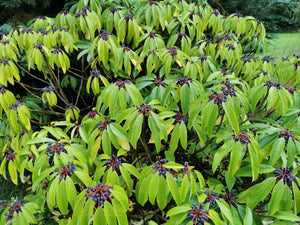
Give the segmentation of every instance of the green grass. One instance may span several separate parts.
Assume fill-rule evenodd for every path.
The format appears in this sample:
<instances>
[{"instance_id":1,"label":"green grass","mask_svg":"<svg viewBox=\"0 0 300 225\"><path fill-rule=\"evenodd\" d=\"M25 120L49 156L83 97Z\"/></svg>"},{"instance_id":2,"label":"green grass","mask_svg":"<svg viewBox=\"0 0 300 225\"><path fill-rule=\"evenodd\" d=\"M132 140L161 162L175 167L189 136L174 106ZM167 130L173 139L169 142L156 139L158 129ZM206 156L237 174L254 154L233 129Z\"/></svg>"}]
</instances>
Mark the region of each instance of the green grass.
<instances>
[{"instance_id":1,"label":"green grass","mask_svg":"<svg viewBox=\"0 0 300 225\"><path fill-rule=\"evenodd\" d=\"M279 60L283 57L288 57L294 55L292 54L300 55L300 31L296 33L284 33L270 34L275 37L269 41L268 49L267 50L264 54L264 56L268 57L273 60L275 62Z\"/></svg>"}]
</instances>

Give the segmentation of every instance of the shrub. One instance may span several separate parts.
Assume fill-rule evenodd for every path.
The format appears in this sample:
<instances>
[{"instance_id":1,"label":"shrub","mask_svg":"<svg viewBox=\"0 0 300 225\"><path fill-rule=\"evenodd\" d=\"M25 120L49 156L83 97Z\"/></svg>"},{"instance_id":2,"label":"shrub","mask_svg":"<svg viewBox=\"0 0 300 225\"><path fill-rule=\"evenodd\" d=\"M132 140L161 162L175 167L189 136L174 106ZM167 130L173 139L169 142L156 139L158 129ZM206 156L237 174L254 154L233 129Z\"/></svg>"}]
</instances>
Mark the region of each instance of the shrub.
<instances>
[{"instance_id":1,"label":"shrub","mask_svg":"<svg viewBox=\"0 0 300 225\"><path fill-rule=\"evenodd\" d=\"M20 182L29 184L30 193L22 199L3 199L0 204L3 209L0 225L8 221L17 224L38 223L38 213L48 208L56 217L60 224L126 224L141 221L157 224L261 224L266 217L279 224L296 224L299 220L300 202L299 179L297 175L299 168L299 98L300 56L285 58L275 66L266 58L260 58L255 54L265 47L265 29L262 23L254 18L235 14L225 17L205 2L190 3L183 1L115 1L81 0L68 10L61 11L55 18L39 17L28 27L17 27L9 33L1 33L0 52L0 76L1 146L2 150L0 172L2 176L16 184Z\"/></svg>"}]
</instances>

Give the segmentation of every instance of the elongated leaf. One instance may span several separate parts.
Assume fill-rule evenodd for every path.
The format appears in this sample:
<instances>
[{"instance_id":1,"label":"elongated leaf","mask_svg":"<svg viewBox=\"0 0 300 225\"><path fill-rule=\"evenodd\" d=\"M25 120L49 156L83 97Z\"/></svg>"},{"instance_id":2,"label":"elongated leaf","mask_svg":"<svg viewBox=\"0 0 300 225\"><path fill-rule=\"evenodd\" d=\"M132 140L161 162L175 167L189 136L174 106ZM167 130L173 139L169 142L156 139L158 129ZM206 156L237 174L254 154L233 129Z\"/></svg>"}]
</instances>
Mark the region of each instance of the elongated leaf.
<instances>
[{"instance_id":1,"label":"elongated leaf","mask_svg":"<svg viewBox=\"0 0 300 225\"><path fill-rule=\"evenodd\" d=\"M277 161L280 157L282 152L284 149L285 144L285 140L284 138L280 138L273 144L272 149L270 155L270 160L269 162L272 167Z\"/></svg>"}]
</instances>

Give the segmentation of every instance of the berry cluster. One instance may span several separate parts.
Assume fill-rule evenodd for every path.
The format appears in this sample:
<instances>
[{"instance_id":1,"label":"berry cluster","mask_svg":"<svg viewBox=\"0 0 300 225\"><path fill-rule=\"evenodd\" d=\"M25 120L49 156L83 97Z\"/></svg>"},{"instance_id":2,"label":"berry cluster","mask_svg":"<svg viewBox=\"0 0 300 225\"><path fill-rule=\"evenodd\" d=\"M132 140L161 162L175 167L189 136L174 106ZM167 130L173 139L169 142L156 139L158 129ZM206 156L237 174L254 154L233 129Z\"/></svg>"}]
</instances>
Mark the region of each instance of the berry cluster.
<instances>
[{"instance_id":1,"label":"berry cluster","mask_svg":"<svg viewBox=\"0 0 300 225\"><path fill-rule=\"evenodd\" d=\"M42 91L48 93L50 93L54 91L54 87L53 86L49 86L49 87L42 88Z\"/></svg>"},{"instance_id":2,"label":"berry cluster","mask_svg":"<svg viewBox=\"0 0 300 225\"><path fill-rule=\"evenodd\" d=\"M0 59L0 64L6 65L10 64L8 62L10 61L6 58L8 57L3 58L5 59Z\"/></svg>"},{"instance_id":3,"label":"berry cluster","mask_svg":"<svg viewBox=\"0 0 300 225\"><path fill-rule=\"evenodd\" d=\"M55 54L59 54L63 53L62 49L57 46L54 46L54 49L50 52Z\"/></svg>"},{"instance_id":4,"label":"berry cluster","mask_svg":"<svg viewBox=\"0 0 300 225\"><path fill-rule=\"evenodd\" d=\"M113 122L110 118L110 120L106 119L102 122L102 121L97 124L100 126L96 127L101 131L106 130L108 125Z\"/></svg>"},{"instance_id":5,"label":"berry cluster","mask_svg":"<svg viewBox=\"0 0 300 225\"><path fill-rule=\"evenodd\" d=\"M183 37L187 37L187 35L183 33L179 32L177 33L178 37L182 38Z\"/></svg>"},{"instance_id":6,"label":"berry cluster","mask_svg":"<svg viewBox=\"0 0 300 225\"><path fill-rule=\"evenodd\" d=\"M264 86L266 86L270 88L271 87L273 87L271 86L278 88L276 89L281 89L281 87L279 83L273 83L270 81L266 81L268 82L265 82Z\"/></svg>"},{"instance_id":7,"label":"berry cluster","mask_svg":"<svg viewBox=\"0 0 300 225\"><path fill-rule=\"evenodd\" d=\"M32 160L32 162L34 162L36 158L34 153L33 152L29 152L31 153L27 156L28 161Z\"/></svg>"},{"instance_id":8,"label":"berry cluster","mask_svg":"<svg viewBox=\"0 0 300 225\"><path fill-rule=\"evenodd\" d=\"M107 169L112 168L112 170L115 170L121 166L121 162L122 163L120 158L119 158L113 154L112 153L112 157L107 160L105 164L105 165Z\"/></svg>"},{"instance_id":9,"label":"berry cluster","mask_svg":"<svg viewBox=\"0 0 300 225\"><path fill-rule=\"evenodd\" d=\"M125 90L125 84L129 84L130 80L124 80L126 81L119 80L113 83L115 84L115 85L119 87L119 89L124 88Z\"/></svg>"},{"instance_id":10,"label":"berry cluster","mask_svg":"<svg viewBox=\"0 0 300 225\"><path fill-rule=\"evenodd\" d=\"M0 86L0 94L5 94L6 92L6 88L5 90L4 86Z\"/></svg>"},{"instance_id":11,"label":"berry cluster","mask_svg":"<svg viewBox=\"0 0 300 225\"><path fill-rule=\"evenodd\" d=\"M67 109L71 109L72 110L76 107L72 104L74 103L69 103L71 104L68 104L64 107Z\"/></svg>"},{"instance_id":12,"label":"berry cluster","mask_svg":"<svg viewBox=\"0 0 300 225\"><path fill-rule=\"evenodd\" d=\"M95 109L93 110L88 113L88 115L90 119L94 119L95 118L97 114L97 110Z\"/></svg>"},{"instance_id":13,"label":"berry cluster","mask_svg":"<svg viewBox=\"0 0 300 225\"><path fill-rule=\"evenodd\" d=\"M130 48L124 44L122 45L123 49L123 53L126 52L130 51Z\"/></svg>"},{"instance_id":14,"label":"berry cluster","mask_svg":"<svg viewBox=\"0 0 300 225\"><path fill-rule=\"evenodd\" d=\"M124 18L126 21L133 20L134 14L128 14L130 15L125 15Z\"/></svg>"},{"instance_id":15,"label":"berry cluster","mask_svg":"<svg viewBox=\"0 0 300 225\"><path fill-rule=\"evenodd\" d=\"M211 14L212 15L219 16L220 14L215 8Z\"/></svg>"},{"instance_id":16,"label":"berry cluster","mask_svg":"<svg viewBox=\"0 0 300 225\"><path fill-rule=\"evenodd\" d=\"M100 77L100 71L98 70L92 70L91 69L90 74L93 78L96 78Z\"/></svg>"},{"instance_id":17,"label":"berry cluster","mask_svg":"<svg viewBox=\"0 0 300 225\"><path fill-rule=\"evenodd\" d=\"M205 56L199 55L198 57L200 60L202 62L206 60L207 60L207 56Z\"/></svg>"},{"instance_id":18,"label":"berry cluster","mask_svg":"<svg viewBox=\"0 0 300 225\"><path fill-rule=\"evenodd\" d=\"M7 162L10 161L14 161L16 157L16 153L14 152L10 152L12 153L7 153L5 156Z\"/></svg>"},{"instance_id":19,"label":"berry cluster","mask_svg":"<svg viewBox=\"0 0 300 225\"><path fill-rule=\"evenodd\" d=\"M0 43L4 45L9 44L9 40L8 39L6 40L0 40Z\"/></svg>"},{"instance_id":20,"label":"berry cluster","mask_svg":"<svg viewBox=\"0 0 300 225\"><path fill-rule=\"evenodd\" d=\"M42 190L46 190L48 188L50 181L51 180L47 179L46 180L42 182L41 180L41 188Z\"/></svg>"},{"instance_id":21,"label":"berry cluster","mask_svg":"<svg viewBox=\"0 0 300 225\"><path fill-rule=\"evenodd\" d=\"M237 18L244 17L243 15L239 13L235 13L234 16L239 17Z\"/></svg>"},{"instance_id":22,"label":"berry cluster","mask_svg":"<svg viewBox=\"0 0 300 225\"><path fill-rule=\"evenodd\" d=\"M152 82L158 87L160 86L165 87L166 85L162 79L160 78L154 78L156 79Z\"/></svg>"},{"instance_id":23,"label":"berry cluster","mask_svg":"<svg viewBox=\"0 0 300 225\"><path fill-rule=\"evenodd\" d=\"M181 112L179 112L179 111L175 113L177 114L172 117L175 119L175 124L181 123L182 122L187 123L189 118L189 115L184 116Z\"/></svg>"},{"instance_id":24,"label":"berry cluster","mask_svg":"<svg viewBox=\"0 0 300 225\"><path fill-rule=\"evenodd\" d=\"M269 73L263 70L264 69L260 69L260 71L264 76L268 74Z\"/></svg>"},{"instance_id":25,"label":"berry cluster","mask_svg":"<svg viewBox=\"0 0 300 225\"><path fill-rule=\"evenodd\" d=\"M241 131L237 136L234 133L233 136L233 140L237 142L239 142L244 145L247 146L248 146L248 145L250 142L250 138L248 134L244 132L246 131L242 130Z\"/></svg>"},{"instance_id":26,"label":"berry cluster","mask_svg":"<svg viewBox=\"0 0 300 225\"><path fill-rule=\"evenodd\" d=\"M5 36L9 33L5 30L1 30L3 31L0 31L0 38L3 36Z\"/></svg>"},{"instance_id":27,"label":"berry cluster","mask_svg":"<svg viewBox=\"0 0 300 225\"><path fill-rule=\"evenodd\" d=\"M9 104L9 109L17 110L18 107L24 103L22 101L18 101L15 103Z\"/></svg>"},{"instance_id":28,"label":"berry cluster","mask_svg":"<svg viewBox=\"0 0 300 225\"><path fill-rule=\"evenodd\" d=\"M165 176L167 172L170 172L170 169L164 167L163 165L169 162L165 159L163 159L159 161L152 164L154 165L151 167L157 171L154 171L159 173L159 175Z\"/></svg>"},{"instance_id":29,"label":"berry cluster","mask_svg":"<svg viewBox=\"0 0 300 225\"><path fill-rule=\"evenodd\" d=\"M26 135L24 134L28 133L28 131L24 129L18 134L21 136Z\"/></svg>"},{"instance_id":30,"label":"berry cluster","mask_svg":"<svg viewBox=\"0 0 300 225\"><path fill-rule=\"evenodd\" d=\"M281 60L284 61L290 61L289 57L282 57Z\"/></svg>"},{"instance_id":31,"label":"berry cluster","mask_svg":"<svg viewBox=\"0 0 300 225\"><path fill-rule=\"evenodd\" d=\"M270 59L266 57L261 60L264 62L265 62L269 63L270 61Z\"/></svg>"},{"instance_id":32,"label":"berry cluster","mask_svg":"<svg viewBox=\"0 0 300 225\"><path fill-rule=\"evenodd\" d=\"M277 180L281 180L282 179L285 185L286 184L289 182L292 182L295 178L294 174L293 176L292 173L292 169L291 171L290 167L284 167L286 168L279 167L281 168L277 169L274 171L275 177Z\"/></svg>"},{"instance_id":33,"label":"berry cluster","mask_svg":"<svg viewBox=\"0 0 300 225\"><path fill-rule=\"evenodd\" d=\"M114 13L118 11L118 10L120 10L115 7L110 7L109 10L110 12L114 14Z\"/></svg>"},{"instance_id":34,"label":"berry cluster","mask_svg":"<svg viewBox=\"0 0 300 225\"><path fill-rule=\"evenodd\" d=\"M67 10L62 10L62 12L61 10L59 14L62 15L68 15L69 13L69 11Z\"/></svg>"},{"instance_id":35,"label":"berry cluster","mask_svg":"<svg viewBox=\"0 0 300 225\"><path fill-rule=\"evenodd\" d=\"M221 84L225 85L227 87L222 87L221 90L222 91L224 95L234 97L236 96L236 91L231 83L227 80L226 81L222 81Z\"/></svg>"},{"instance_id":36,"label":"berry cluster","mask_svg":"<svg viewBox=\"0 0 300 225\"><path fill-rule=\"evenodd\" d=\"M102 31L99 33L99 38L105 40L103 41L107 41L109 37L110 33L104 30L100 30Z\"/></svg>"},{"instance_id":37,"label":"berry cluster","mask_svg":"<svg viewBox=\"0 0 300 225\"><path fill-rule=\"evenodd\" d=\"M69 143L63 142L59 142L61 143L57 142L53 143L54 142L48 142L48 145L46 151L47 155L58 154L59 156L61 152L65 152L66 151L65 148L66 145L69 145Z\"/></svg>"},{"instance_id":38,"label":"berry cluster","mask_svg":"<svg viewBox=\"0 0 300 225\"><path fill-rule=\"evenodd\" d=\"M34 43L34 48L41 50L43 48L44 44L42 43L36 43L35 45Z\"/></svg>"},{"instance_id":39,"label":"berry cluster","mask_svg":"<svg viewBox=\"0 0 300 225\"><path fill-rule=\"evenodd\" d=\"M27 33L27 34L31 33L32 35L33 31L33 28L29 28L23 27L23 29L21 31L22 34Z\"/></svg>"},{"instance_id":40,"label":"berry cluster","mask_svg":"<svg viewBox=\"0 0 300 225\"><path fill-rule=\"evenodd\" d=\"M150 113L152 110L152 109L151 105L147 105L149 104L142 103L139 107L137 105L137 107L139 114L143 114L143 115L147 114L150 115Z\"/></svg>"},{"instance_id":41,"label":"berry cluster","mask_svg":"<svg viewBox=\"0 0 300 225\"><path fill-rule=\"evenodd\" d=\"M151 0L149 0L148 3L150 6L157 5L159 4L155 1Z\"/></svg>"},{"instance_id":42,"label":"berry cluster","mask_svg":"<svg viewBox=\"0 0 300 225\"><path fill-rule=\"evenodd\" d=\"M87 6L79 10L79 12L75 14L75 18L82 17L80 16L85 17L87 15L87 11L91 12L92 10Z\"/></svg>"},{"instance_id":43,"label":"berry cluster","mask_svg":"<svg viewBox=\"0 0 300 225\"><path fill-rule=\"evenodd\" d=\"M180 174L186 175L189 176L192 170L193 172L194 170L195 169L191 169L189 166L187 161L185 161L184 164L184 168L181 169L177 172Z\"/></svg>"},{"instance_id":44,"label":"berry cluster","mask_svg":"<svg viewBox=\"0 0 300 225\"><path fill-rule=\"evenodd\" d=\"M214 207L216 203L216 199L217 201L220 197L215 191L211 190L208 192L210 193L204 192L206 195L205 203L208 203L210 207Z\"/></svg>"},{"instance_id":45,"label":"berry cluster","mask_svg":"<svg viewBox=\"0 0 300 225\"><path fill-rule=\"evenodd\" d=\"M169 53L172 57L173 58L178 55L177 49L173 47L166 47L166 49L167 49Z\"/></svg>"},{"instance_id":46,"label":"berry cluster","mask_svg":"<svg viewBox=\"0 0 300 225\"><path fill-rule=\"evenodd\" d=\"M149 38L153 39L158 36L153 32L151 31L148 36Z\"/></svg>"},{"instance_id":47,"label":"berry cluster","mask_svg":"<svg viewBox=\"0 0 300 225\"><path fill-rule=\"evenodd\" d=\"M40 32L42 35L47 35L50 31L51 30L41 29Z\"/></svg>"},{"instance_id":48,"label":"berry cluster","mask_svg":"<svg viewBox=\"0 0 300 225\"><path fill-rule=\"evenodd\" d=\"M214 103L214 104L218 105L222 103L222 102L226 102L227 100L227 95L221 94L220 92L220 94L217 92L213 92L213 94L209 95L209 101L212 101L213 99Z\"/></svg>"},{"instance_id":49,"label":"berry cluster","mask_svg":"<svg viewBox=\"0 0 300 225\"><path fill-rule=\"evenodd\" d=\"M14 212L18 213L22 212L22 207L24 206L25 202L25 200L19 200L11 201L1 200L0 203L0 208L10 208L7 210L9 211L3 214L6 216L5 221L8 221L12 219L13 217Z\"/></svg>"},{"instance_id":50,"label":"berry cluster","mask_svg":"<svg viewBox=\"0 0 300 225\"><path fill-rule=\"evenodd\" d=\"M112 201L111 191L110 190L114 187L108 185L103 182L98 182L98 184L94 187L91 186L87 187L87 193L86 197L89 198L90 198L97 203L97 205L96 207L104 206L104 205L107 200L111 200Z\"/></svg>"},{"instance_id":51,"label":"berry cluster","mask_svg":"<svg viewBox=\"0 0 300 225\"><path fill-rule=\"evenodd\" d=\"M289 128L287 128L287 130L280 131L279 137L277 138L282 138L282 137L284 138L286 143L288 143L289 138L291 138L293 140L295 135L294 132L289 130Z\"/></svg>"},{"instance_id":52,"label":"berry cluster","mask_svg":"<svg viewBox=\"0 0 300 225\"><path fill-rule=\"evenodd\" d=\"M242 60L244 62L251 62L251 57L247 55L243 55Z\"/></svg>"},{"instance_id":53,"label":"berry cluster","mask_svg":"<svg viewBox=\"0 0 300 225\"><path fill-rule=\"evenodd\" d=\"M66 180L67 175L68 176L72 176L75 170L76 169L73 161L72 162L68 162L67 165L66 165L62 167L58 167L54 170L58 173L53 177L55 177L59 176L59 179L62 180Z\"/></svg>"},{"instance_id":54,"label":"berry cluster","mask_svg":"<svg viewBox=\"0 0 300 225\"><path fill-rule=\"evenodd\" d=\"M177 84L181 85L182 87L185 83L186 84L189 86L190 85L188 84L193 82L193 79L189 77L185 76L181 77L183 78L178 78L177 80Z\"/></svg>"},{"instance_id":55,"label":"berry cluster","mask_svg":"<svg viewBox=\"0 0 300 225\"><path fill-rule=\"evenodd\" d=\"M154 50L150 50L148 51L148 55L154 55L159 51L156 49L152 49Z\"/></svg>"},{"instance_id":56,"label":"berry cluster","mask_svg":"<svg viewBox=\"0 0 300 225\"><path fill-rule=\"evenodd\" d=\"M237 208L237 202L236 204L235 199L239 196L235 196L233 191L231 190L227 192L225 190L225 194L221 196L228 204L233 206L233 207Z\"/></svg>"},{"instance_id":57,"label":"berry cluster","mask_svg":"<svg viewBox=\"0 0 300 225\"><path fill-rule=\"evenodd\" d=\"M235 50L235 48L232 44L228 44L224 47L226 47L230 50Z\"/></svg>"},{"instance_id":58,"label":"berry cluster","mask_svg":"<svg viewBox=\"0 0 300 225\"><path fill-rule=\"evenodd\" d=\"M291 94L295 94L293 93L297 91L297 88L293 87L285 87L285 89Z\"/></svg>"},{"instance_id":59,"label":"berry cluster","mask_svg":"<svg viewBox=\"0 0 300 225\"><path fill-rule=\"evenodd\" d=\"M209 214L208 210L203 210L203 203L198 202L200 203L196 204L198 203L193 203L190 210L187 213L187 214L192 220L193 225L202 225L206 222L207 222L209 218L208 219Z\"/></svg>"}]
</instances>

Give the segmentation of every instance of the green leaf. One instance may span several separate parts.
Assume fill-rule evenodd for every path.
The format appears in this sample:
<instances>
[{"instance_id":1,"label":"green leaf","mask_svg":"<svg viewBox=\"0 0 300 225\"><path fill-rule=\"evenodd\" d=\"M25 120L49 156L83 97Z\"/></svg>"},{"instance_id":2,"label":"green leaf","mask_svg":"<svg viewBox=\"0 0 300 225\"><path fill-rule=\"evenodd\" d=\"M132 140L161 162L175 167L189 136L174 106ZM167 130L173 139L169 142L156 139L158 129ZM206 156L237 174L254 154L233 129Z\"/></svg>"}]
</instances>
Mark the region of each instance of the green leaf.
<instances>
[{"instance_id":1,"label":"green leaf","mask_svg":"<svg viewBox=\"0 0 300 225\"><path fill-rule=\"evenodd\" d=\"M230 211L230 208L226 202L222 199L218 200L216 200L217 203L221 211L230 222L232 224L234 224L233 219L233 217Z\"/></svg>"},{"instance_id":2,"label":"green leaf","mask_svg":"<svg viewBox=\"0 0 300 225\"><path fill-rule=\"evenodd\" d=\"M109 225L117 225L116 216L113 208L111 204L107 201L106 200L104 207L104 212L106 220Z\"/></svg>"},{"instance_id":3,"label":"green leaf","mask_svg":"<svg viewBox=\"0 0 300 225\"><path fill-rule=\"evenodd\" d=\"M182 123L181 121L180 125L180 129L179 133L180 141L182 148L185 149L187 148L187 129L183 121Z\"/></svg>"},{"instance_id":4,"label":"green leaf","mask_svg":"<svg viewBox=\"0 0 300 225\"><path fill-rule=\"evenodd\" d=\"M253 221L253 219L252 212L250 208L246 206L246 214L244 219L244 223L242 224L247 225L252 225Z\"/></svg>"},{"instance_id":5,"label":"green leaf","mask_svg":"<svg viewBox=\"0 0 300 225\"><path fill-rule=\"evenodd\" d=\"M179 187L178 187L174 177L169 173L166 174L166 175L168 187L177 205L180 205L181 203L180 196Z\"/></svg>"},{"instance_id":6,"label":"green leaf","mask_svg":"<svg viewBox=\"0 0 300 225\"><path fill-rule=\"evenodd\" d=\"M187 206L176 206L178 207L171 208L167 213L166 217L169 217L177 214L184 213L185 213L191 209L191 207Z\"/></svg>"},{"instance_id":7,"label":"green leaf","mask_svg":"<svg viewBox=\"0 0 300 225\"><path fill-rule=\"evenodd\" d=\"M279 209L280 202L284 192L284 187L283 180L280 180L275 186L272 192L272 196L269 202L268 207L268 215L272 215L276 213Z\"/></svg>"},{"instance_id":8,"label":"green leaf","mask_svg":"<svg viewBox=\"0 0 300 225\"><path fill-rule=\"evenodd\" d=\"M159 209L163 210L166 206L168 202L168 198L169 192L167 185L167 183L165 179L160 179L158 192L157 193L157 202Z\"/></svg>"},{"instance_id":9,"label":"green leaf","mask_svg":"<svg viewBox=\"0 0 300 225\"><path fill-rule=\"evenodd\" d=\"M231 152L230 158L230 162L228 168L228 173L229 177L233 177L237 171L240 167L241 161L242 150L242 146L238 143L236 143L233 148Z\"/></svg>"},{"instance_id":10,"label":"green leaf","mask_svg":"<svg viewBox=\"0 0 300 225\"><path fill-rule=\"evenodd\" d=\"M107 224L105 218L104 211L102 207L98 207L94 214L93 221L93 225L105 225Z\"/></svg>"},{"instance_id":11,"label":"green leaf","mask_svg":"<svg viewBox=\"0 0 300 225\"><path fill-rule=\"evenodd\" d=\"M180 91L181 105L183 115L186 115L188 111L190 103L190 92L189 88L187 84L185 84L181 87Z\"/></svg>"},{"instance_id":12,"label":"green leaf","mask_svg":"<svg viewBox=\"0 0 300 225\"><path fill-rule=\"evenodd\" d=\"M59 209L63 215L67 215L69 211L68 210L68 196L66 186L66 182L63 180L62 180L59 185L57 189L56 198L57 204L59 208Z\"/></svg>"},{"instance_id":13,"label":"green leaf","mask_svg":"<svg viewBox=\"0 0 300 225\"><path fill-rule=\"evenodd\" d=\"M18 184L18 176L17 172L16 167L13 161L9 161L8 165L8 169L9 171L10 177L13 183L16 185Z\"/></svg>"},{"instance_id":14,"label":"green leaf","mask_svg":"<svg viewBox=\"0 0 300 225\"><path fill-rule=\"evenodd\" d=\"M228 120L232 127L235 133L235 134L239 134L239 126L238 117L235 112L233 104L233 101L227 100L227 102L223 102L222 105L225 112L226 118Z\"/></svg>"},{"instance_id":15,"label":"green leaf","mask_svg":"<svg viewBox=\"0 0 300 225\"><path fill-rule=\"evenodd\" d=\"M152 205L154 205L154 203L159 187L159 182L160 176L159 178L159 173L155 173L152 177L149 188L149 200Z\"/></svg>"},{"instance_id":16,"label":"green leaf","mask_svg":"<svg viewBox=\"0 0 300 225\"><path fill-rule=\"evenodd\" d=\"M115 123L111 123L108 127L110 128L115 135L123 140L128 141L128 138L126 133L120 125Z\"/></svg>"},{"instance_id":17,"label":"green leaf","mask_svg":"<svg viewBox=\"0 0 300 225\"><path fill-rule=\"evenodd\" d=\"M95 203L92 199L88 199L83 209L79 212L80 214L80 223L78 224L89 224L89 222L91 215L92 215Z\"/></svg>"},{"instance_id":18,"label":"green leaf","mask_svg":"<svg viewBox=\"0 0 300 225\"><path fill-rule=\"evenodd\" d=\"M284 150L285 144L285 140L284 138L280 138L273 144L272 149L270 153L270 160L269 162L272 167L276 162L277 162L280 157L283 150Z\"/></svg>"},{"instance_id":19,"label":"green leaf","mask_svg":"<svg viewBox=\"0 0 300 225\"><path fill-rule=\"evenodd\" d=\"M114 199L112 201L113 208L118 221L118 224L121 225L128 225L128 222L126 212L125 213L124 209L120 203Z\"/></svg>"},{"instance_id":20,"label":"green leaf","mask_svg":"<svg viewBox=\"0 0 300 225\"><path fill-rule=\"evenodd\" d=\"M277 212L272 216L274 217L281 220L294 221L300 221L300 217L293 214L289 212L283 211L279 211Z\"/></svg>"},{"instance_id":21,"label":"green leaf","mask_svg":"<svg viewBox=\"0 0 300 225\"><path fill-rule=\"evenodd\" d=\"M181 184L180 197L180 201L183 202L185 201L187 194L189 190L189 181L187 176L184 176Z\"/></svg>"},{"instance_id":22,"label":"green leaf","mask_svg":"<svg viewBox=\"0 0 300 225\"><path fill-rule=\"evenodd\" d=\"M152 177L152 176L148 175L150 176L148 176L142 180L141 184L140 185L138 195L138 199L137 197L138 203L139 203L143 206L146 202L148 199L148 195L150 184Z\"/></svg>"},{"instance_id":23,"label":"green leaf","mask_svg":"<svg viewBox=\"0 0 300 225\"><path fill-rule=\"evenodd\" d=\"M241 203L246 203L249 208L252 209L261 201L265 199L267 195L271 192L276 181L276 179L275 177L271 177L269 178L268 178L261 183L255 185L251 187L245 191L240 194L238 201Z\"/></svg>"}]
</instances>

